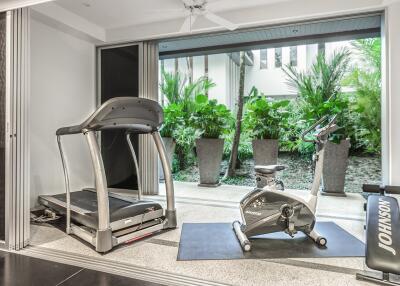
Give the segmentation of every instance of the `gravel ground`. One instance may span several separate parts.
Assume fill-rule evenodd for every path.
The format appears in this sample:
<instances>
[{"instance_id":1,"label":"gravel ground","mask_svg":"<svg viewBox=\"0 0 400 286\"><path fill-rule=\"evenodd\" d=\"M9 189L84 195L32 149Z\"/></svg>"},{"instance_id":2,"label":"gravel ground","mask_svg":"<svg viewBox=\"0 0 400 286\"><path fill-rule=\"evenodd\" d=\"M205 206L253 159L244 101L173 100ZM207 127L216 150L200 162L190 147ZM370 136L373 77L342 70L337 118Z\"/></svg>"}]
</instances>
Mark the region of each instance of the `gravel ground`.
<instances>
[{"instance_id":1,"label":"gravel ground","mask_svg":"<svg viewBox=\"0 0 400 286\"><path fill-rule=\"evenodd\" d=\"M349 164L346 175L345 192L361 192L361 186L365 183L379 183L381 176L381 159L377 156L350 156L349 160ZM312 160L288 153L280 153L278 163L286 166L287 168L279 174L279 179L284 180L285 188L294 189L310 189L312 181L311 161ZM243 162L235 177L224 180L222 183L234 185L254 186L255 182L253 168L254 163L252 158ZM197 166L192 166L184 170L174 174L174 179L178 181L197 182L199 178L198 170ZM221 180L227 165L227 161L223 161L221 168Z\"/></svg>"}]
</instances>

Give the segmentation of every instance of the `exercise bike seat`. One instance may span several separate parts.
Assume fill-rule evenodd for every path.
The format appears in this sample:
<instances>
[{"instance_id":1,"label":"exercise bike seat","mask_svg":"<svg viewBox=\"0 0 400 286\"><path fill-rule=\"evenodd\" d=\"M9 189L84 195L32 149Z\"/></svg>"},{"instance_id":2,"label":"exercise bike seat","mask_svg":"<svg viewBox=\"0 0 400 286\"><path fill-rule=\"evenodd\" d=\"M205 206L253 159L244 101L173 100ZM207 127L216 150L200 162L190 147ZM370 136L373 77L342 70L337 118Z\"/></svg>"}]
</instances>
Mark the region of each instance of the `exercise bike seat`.
<instances>
[{"instance_id":1,"label":"exercise bike seat","mask_svg":"<svg viewBox=\"0 0 400 286\"><path fill-rule=\"evenodd\" d=\"M254 168L255 172L262 175L268 175L273 174L279 171L281 171L285 169L285 166L281 165L256 165Z\"/></svg>"}]
</instances>

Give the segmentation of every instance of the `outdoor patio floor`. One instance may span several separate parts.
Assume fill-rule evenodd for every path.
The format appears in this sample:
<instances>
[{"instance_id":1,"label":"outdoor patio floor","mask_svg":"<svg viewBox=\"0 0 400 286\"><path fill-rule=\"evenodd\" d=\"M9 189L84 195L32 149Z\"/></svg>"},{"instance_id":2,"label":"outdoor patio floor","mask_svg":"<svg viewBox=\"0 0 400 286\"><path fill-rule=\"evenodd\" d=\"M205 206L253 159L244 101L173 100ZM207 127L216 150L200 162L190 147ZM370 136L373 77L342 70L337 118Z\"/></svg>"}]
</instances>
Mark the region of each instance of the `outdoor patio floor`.
<instances>
[{"instance_id":1,"label":"outdoor patio floor","mask_svg":"<svg viewBox=\"0 0 400 286\"><path fill-rule=\"evenodd\" d=\"M269 259L197 261L177 261L177 255L182 222L231 222L240 218L238 202L252 188L223 185L217 188L200 188L194 183L175 182L175 191L179 228L132 244L120 247L104 255L100 255L91 248L76 239L53 227L46 225L31 225L32 245L44 248L94 257L111 261L125 263L156 270L170 274L182 275L207 281L233 285L371 285L355 279L355 273L364 267L363 258L329 258L307 259ZM334 222L361 240L364 240L364 217L363 206L364 200L360 194L348 194L348 197L334 197L320 196L317 213L318 220ZM160 195L148 197L165 204L165 185L161 185ZM305 193L305 191L294 191L298 193Z\"/></svg>"}]
</instances>

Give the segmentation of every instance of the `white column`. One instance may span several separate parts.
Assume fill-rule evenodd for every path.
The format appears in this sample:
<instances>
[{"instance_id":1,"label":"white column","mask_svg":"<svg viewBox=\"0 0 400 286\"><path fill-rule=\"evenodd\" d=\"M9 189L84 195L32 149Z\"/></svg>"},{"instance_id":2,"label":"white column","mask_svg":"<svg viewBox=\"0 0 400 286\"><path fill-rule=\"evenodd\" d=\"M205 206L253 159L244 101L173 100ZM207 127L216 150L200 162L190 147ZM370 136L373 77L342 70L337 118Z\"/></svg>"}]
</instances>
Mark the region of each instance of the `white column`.
<instances>
[{"instance_id":1,"label":"white column","mask_svg":"<svg viewBox=\"0 0 400 286\"><path fill-rule=\"evenodd\" d=\"M5 178L6 228L6 244L8 248L17 250L29 245L29 231L30 225L29 200L30 196L29 183L29 152L28 131L29 86L29 10L26 8L7 12L6 58L6 124L5 165L6 174Z\"/></svg>"},{"instance_id":2,"label":"white column","mask_svg":"<svg viewBox=\"0 0 400 286\"><path fill-rule=\"evenodd\" d=\"M159 190L158 173L158 154L151 135L149 133L144 135L139 135L139 164L143 194L151 195L158 194ZM144 42L140 53L141 63L140 71L141 75L140 82L141 84L139 97L146 98L158 101L158 43Z\"/></svg>"}]
</instances>

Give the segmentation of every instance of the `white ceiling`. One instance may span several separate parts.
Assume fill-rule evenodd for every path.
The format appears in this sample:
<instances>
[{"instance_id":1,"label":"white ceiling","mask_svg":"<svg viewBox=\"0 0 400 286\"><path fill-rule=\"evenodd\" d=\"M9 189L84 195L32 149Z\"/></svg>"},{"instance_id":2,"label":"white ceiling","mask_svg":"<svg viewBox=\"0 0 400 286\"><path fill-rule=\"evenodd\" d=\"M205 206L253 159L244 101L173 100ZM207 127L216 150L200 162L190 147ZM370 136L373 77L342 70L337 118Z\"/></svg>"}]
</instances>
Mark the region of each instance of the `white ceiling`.
<instances>
[{"instance_id":1,"label":"white ceiling","mask_svg":"<svg viewBox=\"0 0 400 286\"><path fill-rule=\"evenodd\" d=\"M108 29L162 21L186 17L182 0L56 0L56 3L68 10L103 28ZM208 0L207 6L210 11L217 12L235 10L252 7L266 5L278 2L285 2L291 0ZM202 1L200 0L185 0L186 2L191 1Z\"/></svg>"}]
</instances>

